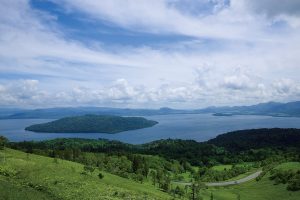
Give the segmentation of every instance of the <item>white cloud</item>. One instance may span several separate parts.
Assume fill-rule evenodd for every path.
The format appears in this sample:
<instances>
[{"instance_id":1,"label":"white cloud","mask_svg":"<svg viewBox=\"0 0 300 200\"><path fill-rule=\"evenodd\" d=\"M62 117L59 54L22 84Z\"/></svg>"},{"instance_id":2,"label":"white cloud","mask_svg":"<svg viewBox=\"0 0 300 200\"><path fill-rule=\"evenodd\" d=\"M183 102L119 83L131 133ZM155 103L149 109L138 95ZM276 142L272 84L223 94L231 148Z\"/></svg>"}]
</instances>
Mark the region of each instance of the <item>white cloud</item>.
<instances>
[{"instance_id":1,"label":"white cloud","mask_svg":"<svg viewBox=\"0 0 300 200\"><path fill-rule=\"evenodd\" d=\"M290 79L280 79L272 84L275 89L275 91L277 94L278 95L296 95L294 94L299 95L300 93L300 84Z\"/></svg>"},{"instance_id":2,"label":"white cloud","mask_svg":"<svg viewBox=\"0 0 300 200\"><path fill-rule=\"evenodd\" d=\"M193 36L194 40L157 46L121 47L112 51L101 44L95 43L90 45L68 38L56 23L55 16L34 10L26 0L0 2L0 105L34 106L57 105L103 105L126 106L152 106L201 107L210 105L247 104L270 100L295 100L299 95L299 85L297 81L300 73L299 65L300 61L299 53L300 33L298 15L286 8L285 11L276 11L278 20L285 20L292 25L278 32L274 24L274 19L270 19L248 5L247 0L232 0L230 6L224 5L224 1L201 0L200 4L213 3L210 12L195 12L190 5L182 10L181 4L196 2L186 0L182 1L159 0L155 1L142 0L138 2L133 0L73 1L64 0L64 5L72 12L83 12L95 20L103 20L128 29L159 34L179 34ZM21 74L17 80L6 79L6 74L13 73L30 75L34 78L23 78ZM63 1L56 1L59 5Z\"/></svg>"},{"instance_id":3,"label":"white cloud","mask_svg":"<svg viewBox=\"0 0 300 200\"><path fill-rule=\"evenodd\" d=\"M138 1L132 0L106 0L98 1L88 0L84 1L76 0L63 0L68 10L73 10L85 13L95 19L106 20L123 27L135 30L145 31L155 33L162 33L166 34L173 33L197 37L211 37L235 39L248 39L250 31L248 27L252 28L256 28L244 23L247 22L258 23L257 19L249 15L245 17L245 11L241 12L230 8L235 8L236 1L232 1L233 7L224 6L224 1L215 1L199 0L201 1L187 0L174 1L168 0L158 0L154 1L142 0ZM194 4L198 4L206 6L205 10L197 15L194 15L188 12L193 12L188 7L195 7ZM216 10L212 13L206 13L207 8L208 9ZM185 6L187 11L187 12L182 12L181 8ZM259 35L260 29L256 30L256 35ZM173 6L174 4L179 6ZM61 1L56 2L61 3Z\"/></svg>"},{"instance_id":4,"label":"white cloud","mask_svg":"<svg viewBox=\"0 0 300 200\"><path fill-rule=\"evenodd\" d=\"M257 12L265 14L269 16L273 16L285 14L286 15L300 15L300 1L298 0L288 0L284 1L280 0L246 0L247 3L251 8Z\"/></svg>"},{"instance_id":5,"label":"white cloud","mask_svg":"<svg viewBox=\"0 0 300 200\"><path fill-rule=\"evenodd\" d=\"M224 87L235 90L243 90L248 89L252 87L252 84L249 78L250 77L244 76L246 75L243 75L239 76L233 76L225 77L224 80L224 84L222 84Z\"/></svg>"}]
</instances>

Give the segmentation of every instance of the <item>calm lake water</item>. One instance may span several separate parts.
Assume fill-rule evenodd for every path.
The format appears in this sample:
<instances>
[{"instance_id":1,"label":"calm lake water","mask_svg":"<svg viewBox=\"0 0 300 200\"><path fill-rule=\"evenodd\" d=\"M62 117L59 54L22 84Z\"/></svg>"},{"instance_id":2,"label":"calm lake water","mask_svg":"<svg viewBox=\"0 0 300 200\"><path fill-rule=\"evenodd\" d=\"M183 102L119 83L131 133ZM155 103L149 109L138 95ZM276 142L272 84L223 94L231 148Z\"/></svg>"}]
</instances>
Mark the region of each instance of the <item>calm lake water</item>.
<instances>
[{"instance_id":1,"label":"calm lake water","mask_svg":"<svg viewBox=\"0 0 300 200\"><path fill-rule=\"evenodd\" d=\"M146 116L146 118L155 120L160 123L152 127L138 130L130 131L114 134L84 133L80 134L58 133L36 133L24 130L25 127L34 124L47 122L53 120L45 119L26 119L0 120L0 134L6 137L12 141L35 140L41 140L68 137L74 137L98 139L99 138L114 139L129 143L137 144L149 142L154 140L171 138L192 139L199 141L205 141L225 132L237 130L256 128L271 128L275 127L284 128L300 128L300 118L268 117L270 116L213 116L210 114L180 114L176 115Z\"/></svg>"}]
</instances>

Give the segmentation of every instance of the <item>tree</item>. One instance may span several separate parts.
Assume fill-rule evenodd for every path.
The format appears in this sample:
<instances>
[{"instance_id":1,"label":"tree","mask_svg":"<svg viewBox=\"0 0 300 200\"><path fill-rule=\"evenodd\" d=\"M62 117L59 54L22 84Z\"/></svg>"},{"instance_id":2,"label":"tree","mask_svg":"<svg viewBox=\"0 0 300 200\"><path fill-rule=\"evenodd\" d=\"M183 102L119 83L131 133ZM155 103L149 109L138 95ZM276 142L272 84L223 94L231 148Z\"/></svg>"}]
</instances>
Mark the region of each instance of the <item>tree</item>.
<instances>
[{"instance_id":1,"label":"tree","mask_svg":"<svg viewBox=\"0 0 300 200\"><path fill-rule=\"evenodd\" d=\"M73 150L71 149L66 149L63 151L63 155L64 159L69 160L74 160Z\"/></svg>"},{"instance_id":2,"label":"tree","mask_svg":"<svg viewBox=\"0 0 300 200\"><path fill-rule=\"evenodd\" d=\"M137 174L137 179L142 185L144 178L142 174Z\"/></svg>"},{"instance_id":3,"label":"tree","mask_svg":"<svg viewBox=\"0 0 300 200\"><path fill-rule=\"evenodd\" d=\"M146 162L145 158L143 158L143 162L142 175L146 177L147 178L149 171L149 167L147 161Z\"/></svg>"},{"instance_id":4,"label":"tree","mask_svg":"<svg viewBox=\"0 0 300 200\"><path fill-rule=\"evenodd\" d=\"M192 200L195 200L196 198L196 196L198 192L198 188L196 183L194 181L191 185L191 190L192 194L191 192Z\"/></svg>"},{"instance_id":5,"label":"tree","mask_svg":"<svg viewBox=\"0 0 300 200\"><path fill-rule=\"evenodd\" d=\"M133 157L132 166L132 171L135 173L137 173L138 169L139 169L142 162L141 158L139 157L141 156L135 156Z\"/></svg>"},{"instance_id":6,"label":"tree","mask_svg":"<svg viewBox=\"0 0 300 200\"><path fill-rule=\"evenodd\" d=\"M55 164L58 164L58 160L56 156L55 158L54 156L53 161ZM28 152L27 155L29 155Z\"/></svg>"},{"instance_id":7,"label":"tree","mask_svg":"<svg viewBox=\"0 0 300 200\"><path fill-rule=\"evenodd\" d=\"M105 176L101 173L98 174L99 179L103 179L104 177Z\"/></svg>"},{"instance_id":8,"label":"tree","mask_svg":"<svg viewBox=\"0 0 300 200\"><path fill-rule=\"evenodd\" d=\"M170 184L170 180L167 178L166 177L161 185L161 190L162 188L165 192L169 191Z\"/></svg>"},{"instance_id":9,"label":"tree","mask_svg":"<svg viewBox=\"0 0 300 200\"><path fill-rule=\"evenodd\" d=\"M88 173L92 174L94 171L95 169L96 168L90 165L86 165L84 166L84 170L87 174Z\"/></svg>"},{"instance_id":10,"label":"tree","mask_svg":"<svg viewBox=\"0 0 300 200\"><path fill-rule=\"evenodd\" d=\"M152 183L155 187L156 183L156 175L157 177L156 172L155 170L151 170L150 172L150 176L152 180Z\"/></svg>"},{"instance_id":11,"label":"tree","mask_svg":"<svg viewBox=\"0 0 300 200\"><path fill-rule=\"evenodd\" d=\"M162 182L163 178L163 173L161 169L158 169L156 173L156 179L159 187L161 187Z\"/></svg>"},{"instance_id":12,"label":"tree","mask_svg":"<svg viewBox=\"0 0 300 200\"><path fill-rule=\"evenodd\" d=\"M184 194L184 193L183 189L178 186L177 186L174 191L174 193L180 197L181 198Z\"/></svg>"},{"instance_id":13,"label":"tree","mask_svg":"<svg viewBox=\"0 0 300 200\"><path fill-rule=\"evenodd\" d=\"M185 185L185 194L189 193L188 192L189 185Z\"/></svg>"},{"instance_id":14,"label":"tree","mask_svg":"<svg viewBox=\"0 0 300 200\"><path fill-rule=\"evenodd\" d=\"M7 143L8 143L8 139L2 136L0 136L0 150L3 150ZM1 162L5 162L5 153L4 152L0 154L1 158Z\"/></svg>"},{"instance_id":15,"label":"tree","mask_svg":"<svg viewBox=\"0 0 300 200\"><path fill-rule=\"evenodd\" d=\"M192 182L191 187L192 194L191 192L191 194L192 200L194 200L198 199L200 192L201 189L206 187L204 183L200 182Z\"/></svg>"},{"instance_id":16,"label":"tree","mask_svg":"<svg viewBox=\"0 0 300 200\"><path fill-rule=\"evenodd\" d=\"M0 150L3 150L7 143L8 143L8 139L3 136L0 136Z\"/></svg>"}]
</instances>

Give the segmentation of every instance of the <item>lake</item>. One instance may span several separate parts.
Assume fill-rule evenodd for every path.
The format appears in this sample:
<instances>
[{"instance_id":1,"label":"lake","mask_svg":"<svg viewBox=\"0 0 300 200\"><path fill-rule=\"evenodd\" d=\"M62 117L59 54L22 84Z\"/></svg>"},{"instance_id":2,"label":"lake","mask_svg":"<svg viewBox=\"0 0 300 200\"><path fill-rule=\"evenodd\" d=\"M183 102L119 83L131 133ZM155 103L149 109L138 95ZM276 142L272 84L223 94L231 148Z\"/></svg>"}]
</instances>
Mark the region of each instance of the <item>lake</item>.
<instances>
[{"instance_id":1,"label":"lake","mask_svg":"<svg viewBox=\"0 0 300 200\"><path fill-rule=\"evenodd\" d=\"M241 115L237 116L214 116L210 114L178 114L174 115L145 116L146 118L158 121L159 124L149 128L123 132L115 134L83 133L36 133L24 130L25 127L34 124L47 122L53 120L45 119L18 119L0 120L0 134L6 137L11 141L36 140L42 140L66 137L66 138L75 137L95 139L101 138L112 139L134 144L139 144L161 139L173 138L186 139L193 139L199 141L205 141L223 133L235 130L259 128L272 128L276 127L281 128L300 128L300 118L288 117L253 116L245 116Z\"/></svg>"}]
</instances>

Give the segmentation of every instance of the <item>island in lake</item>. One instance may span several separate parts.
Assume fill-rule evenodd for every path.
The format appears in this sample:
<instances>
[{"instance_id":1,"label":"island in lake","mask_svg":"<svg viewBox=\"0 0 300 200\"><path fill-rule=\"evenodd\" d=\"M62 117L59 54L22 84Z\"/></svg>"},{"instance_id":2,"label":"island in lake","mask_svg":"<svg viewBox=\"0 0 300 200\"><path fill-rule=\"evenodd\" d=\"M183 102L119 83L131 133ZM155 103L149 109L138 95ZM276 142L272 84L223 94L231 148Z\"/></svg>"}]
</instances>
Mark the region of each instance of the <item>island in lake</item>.
<instances>
[{"instance_id":1,"label":"island in lake","mask_svg":"<svg viewBox=\"0 0 300 200\"><path fill-rule=\"evenodd\" d=\"M214 113L213 116L233 116L233 114L229 113Z\"/></svg>"},{"instance_id":2,"label":"island in lake","mask_svg":"<svg viewBox=\"0 0 300 200\"><path fill-rule=\"evenodd\" d=\"M67 117L50 122L41 124L36 124L25 128L25 130L30 131L36 132L55 133L107 133L111 134L126 131L151 127L157 124L158 122L151 120L146 119L142 117L125 117L106 115L85 115L83 116Z\"/></svg>"}]
</instances>

